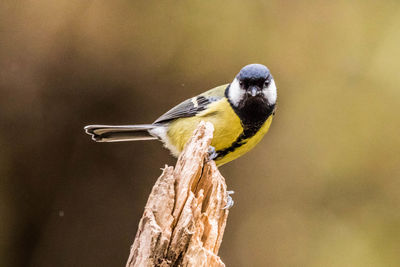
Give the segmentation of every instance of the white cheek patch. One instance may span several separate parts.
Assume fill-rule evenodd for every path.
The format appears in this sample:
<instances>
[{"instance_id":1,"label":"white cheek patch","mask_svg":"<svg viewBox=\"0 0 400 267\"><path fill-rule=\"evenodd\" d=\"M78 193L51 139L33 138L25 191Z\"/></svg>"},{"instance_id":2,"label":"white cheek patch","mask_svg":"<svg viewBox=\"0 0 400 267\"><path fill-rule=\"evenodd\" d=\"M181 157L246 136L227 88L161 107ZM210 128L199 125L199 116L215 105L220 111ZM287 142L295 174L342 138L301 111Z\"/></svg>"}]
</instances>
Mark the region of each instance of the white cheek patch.
<instances>
[{"instance_id":1,"label":"white cheek patch","mask_svg":"<svg viewBox=\"0 0 400 267\"><path fill-rule=\"evenodd\" d=\"M240 86L239 82L236 77L230 85L229 90L229 99L232 103L233 105L238 106L240 101L243 99L245 92L245 91L240 88Z\"/></svg>"},{"instance_id":2,"label":"white cheek patch","mask_svg":"<svg viewBox=\"0 0 400 267\"><path fill-rule=\"evenodd\" d=\"M265 97L268 101L269 104L276 104L277 96L277 89L274 80L272 79L269 86L263 90L263 93Z\"/></svg>"}]
</instances>

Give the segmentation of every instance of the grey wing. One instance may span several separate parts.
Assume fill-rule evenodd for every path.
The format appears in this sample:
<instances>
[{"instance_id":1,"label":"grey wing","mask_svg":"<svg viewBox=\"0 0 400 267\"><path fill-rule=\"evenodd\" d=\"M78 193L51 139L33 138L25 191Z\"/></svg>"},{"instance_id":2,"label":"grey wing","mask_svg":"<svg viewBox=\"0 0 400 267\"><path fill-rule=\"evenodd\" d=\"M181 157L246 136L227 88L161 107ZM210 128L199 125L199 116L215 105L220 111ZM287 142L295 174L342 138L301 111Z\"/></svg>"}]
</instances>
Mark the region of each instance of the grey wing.
<instances>
[{"instance_id":1,"label":"grey wing","mask_svg":"<svg viewBox=\"0 0 400 267\"><path fill-rule=\"evenodd\" d=\"M206 109L209 104L219 100L223 97L221 96L200 95L195 97L188 99L181 103L176 106L164 114L156 120L153 124L158 124L167 123L178 118L191 117Z\"/></svg>"}]
</instances>

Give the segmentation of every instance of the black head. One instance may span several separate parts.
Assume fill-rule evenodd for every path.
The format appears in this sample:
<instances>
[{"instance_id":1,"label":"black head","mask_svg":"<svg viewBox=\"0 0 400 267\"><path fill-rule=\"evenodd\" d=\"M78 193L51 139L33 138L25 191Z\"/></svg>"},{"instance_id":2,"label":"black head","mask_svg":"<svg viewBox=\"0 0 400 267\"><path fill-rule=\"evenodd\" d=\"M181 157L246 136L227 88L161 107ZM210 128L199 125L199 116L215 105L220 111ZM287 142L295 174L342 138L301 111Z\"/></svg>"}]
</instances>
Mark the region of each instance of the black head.
<instances>
[{"instance_id":1,"label":"black head","mask_svg":"<svg viewBox=\"0 0 400 267\"><path fill-rule=\"evenodd\" d=\"M261 64L251 64L242 68L236 77L240 80L247 81L264 79L264 80L270 76L270 72L268 68L265 66Z\"/></svg>"},{"instance_id":2,"label":"black head","mask_svg":"<svg viewBox=\"0 0 400 267\"><path fill-rule=\"evenodd\" d=\"M249 104L250 103L261 102L265 103L269 105L274 105L276 102L277 95L275 83L273 78L269 70L266 66L259 64L251 64L242 68L233 81L230 85L227 91L227 96L232 104L237 107Z\"/></svg>"},{"instance_id":3,"label":"black head","mask_svg":"<svg viewBox=\"0 0 400 267\"><path fill-rule=\"evenodd\" d=\"M251 64L242 68L236 77L238 81L241 88L247 92L251 96L261 95L262 91L266 86L267 88L271 82L272 78L269 70L266 66L259 64Z\"/></svg>"},{"instance_id":4,"label":"black head","mask_svg":"<svg viewBox=\"0 0 400 267\"><path fill-rule=\"evenodd\" d=\"M248 134L248 129L252 129L252 132L256 131L274 111L277 98L277 92L274 80L269 70L266 66L259 64L253 64L243 67L232 82L227 88L225 94L229 102L236 113L239 117L244 128Z\"/></svg>"}]
</instances>

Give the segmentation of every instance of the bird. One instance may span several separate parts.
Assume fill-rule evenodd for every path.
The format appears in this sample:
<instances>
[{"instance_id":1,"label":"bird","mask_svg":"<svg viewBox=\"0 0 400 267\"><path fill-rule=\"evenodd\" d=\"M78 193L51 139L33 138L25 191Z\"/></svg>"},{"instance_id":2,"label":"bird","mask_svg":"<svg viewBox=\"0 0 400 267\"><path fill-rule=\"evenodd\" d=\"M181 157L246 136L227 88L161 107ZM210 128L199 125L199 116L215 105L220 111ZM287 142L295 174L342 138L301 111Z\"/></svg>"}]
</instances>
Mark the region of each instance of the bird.
<instances>
[{"instance_id":1,"label":"bird","mask_svg":"<svg viewBox=\"0 0 400 267\"><path fill-rule=\"evenodd\" d=\"M221 166L241 156L254 148L268 131L276 111L277 97L277 88L273 77L270 71L264 64L250 64L243 67L230 83L219 86L186 100L175 106L150 124L126 125L89 125L83 128L91 136L94 141L103 142L137 141L142 140L161 140L166 148L170 150L173 156L178 157L187 142L201 121L210 122L214 125L214 133L209 152L210 159L214 160L217 166Z\"/></svg>"}]
</instances>

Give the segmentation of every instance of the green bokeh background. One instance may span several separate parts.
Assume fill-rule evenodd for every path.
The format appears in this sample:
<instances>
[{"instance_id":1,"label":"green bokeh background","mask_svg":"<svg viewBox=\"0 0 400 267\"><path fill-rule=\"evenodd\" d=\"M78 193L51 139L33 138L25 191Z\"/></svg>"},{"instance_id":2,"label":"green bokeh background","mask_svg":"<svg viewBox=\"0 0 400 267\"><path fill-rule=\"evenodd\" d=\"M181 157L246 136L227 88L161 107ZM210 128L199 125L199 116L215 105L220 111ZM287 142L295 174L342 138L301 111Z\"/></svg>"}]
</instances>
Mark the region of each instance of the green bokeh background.
<instances>
[{"instance_id":1,"label":"green bokeh background","mask_svg":"<svg viewBox=\"0 0 400 267\"><path fill-rule=\"evenodd\" d=\"M227 266L333 266L400 266L400 1L152 1L2 0L0 7L0 266L124 266L149 192L164 164L174 164L174 160L158 142L141 142L102 144L91 142L82 129L85 124L122 124L151 122L174 104L215 86L229 82L244 65L256 62L266 64L274 74L279 94L277 115L267 136L252 152L221 168L230 189L235 191L235 205L231 210L220 254Z\"/></svg>"}]
</instances>

